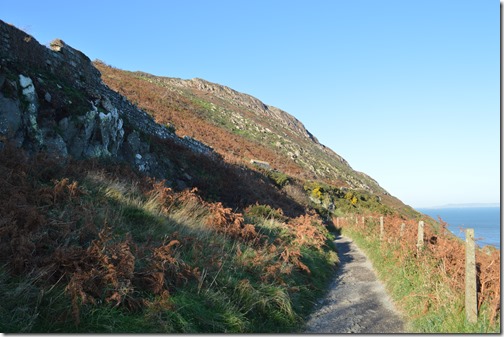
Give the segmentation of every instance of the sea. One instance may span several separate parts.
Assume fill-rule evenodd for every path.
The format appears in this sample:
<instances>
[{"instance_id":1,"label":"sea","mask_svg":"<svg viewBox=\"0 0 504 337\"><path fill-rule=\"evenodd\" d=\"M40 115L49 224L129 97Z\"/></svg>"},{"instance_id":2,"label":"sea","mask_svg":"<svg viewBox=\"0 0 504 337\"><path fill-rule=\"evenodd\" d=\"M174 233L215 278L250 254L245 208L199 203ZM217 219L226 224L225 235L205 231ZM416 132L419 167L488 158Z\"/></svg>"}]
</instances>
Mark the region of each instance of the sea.
<instances>
[{"instance_id":1,"label":"sea","mask_svg":"<svg viewBox=\"0 0 504 337\"><path fill-rule=\"evenodd\" d=\"M500 249L501 239L500 216L500 207L447 207L445 208L417 208L416 210L431 217L438 221L438 216L444 221L448 223L447 228L458 237L465 239L465 228L474 228L476 243L481 247L488 245L494 246Z\"/></svg>"}]
</instances>

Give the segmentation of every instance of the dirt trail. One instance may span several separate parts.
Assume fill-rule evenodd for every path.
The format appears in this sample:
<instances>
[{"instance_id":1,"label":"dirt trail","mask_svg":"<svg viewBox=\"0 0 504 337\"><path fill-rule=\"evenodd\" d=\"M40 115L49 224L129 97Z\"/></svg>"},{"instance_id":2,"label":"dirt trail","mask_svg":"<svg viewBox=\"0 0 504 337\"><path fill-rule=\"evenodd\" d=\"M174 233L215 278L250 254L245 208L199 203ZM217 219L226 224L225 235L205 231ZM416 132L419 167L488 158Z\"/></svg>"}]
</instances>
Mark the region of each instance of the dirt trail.
<instances>
[{"instance_id":1,"label":"dirt trail","mask_svg":"<svg viewBox=\"0 0 504 337\"><path fill-rule=\"evenodd\" d=\"M382 283L378 280L370 262L361 250L355 245L351 239L342 236L338 236L335 242L337 246L340 263L335 279L331 285L328 293L319 303L307 322L305 329L305 333L405 333L405 323L394 307Z\"/></svg>"}]
</instances>

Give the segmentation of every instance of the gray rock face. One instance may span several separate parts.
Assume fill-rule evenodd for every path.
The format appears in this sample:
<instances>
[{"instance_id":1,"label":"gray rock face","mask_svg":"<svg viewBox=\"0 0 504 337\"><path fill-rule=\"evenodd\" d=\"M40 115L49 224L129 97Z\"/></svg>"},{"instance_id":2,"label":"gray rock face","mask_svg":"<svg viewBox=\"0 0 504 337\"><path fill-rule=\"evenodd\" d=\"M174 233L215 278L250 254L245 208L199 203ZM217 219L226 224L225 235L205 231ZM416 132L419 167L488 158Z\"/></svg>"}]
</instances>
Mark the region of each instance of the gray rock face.
<instances>
[{"instance_id":1,"label":"gray rock face","mask_svg":"<svg viewBox=\"0 0 504 337\"><path fill-rule=\"evenodd\" d=\"M63 139L65 142L69 142L75 138L79 132L79 130L76 126L74 122L73 123L69 117L64 117L66 118L61 119L58 124L59 128L61 131L61 135ZM82 153L82 150L79 152Z\"/></svg>"},{"instance_id":2,"label":"gray rock face","mask_svg":"<svg viewBox=\"0 0 504 337\"><path fill-rule=\"evenodd\" d=\"M57 157L64 158L68 157L67 145L63 139L59 134L55 134L51 136L45 136L44 139L44 143L46 151L51 154Z\"/></svg>"},{"instance_id":3,"label":"gray rock face","mask_svg":"<svg viewBox=\"0 0 504 337\"><path fill-rule=\"evenodd\" d=\"M76 158L90 157L117 156L123 141L124 136L123 121L119 116L118 110L107 100L106 106L111 112L101 112L92 104L93 109L80 116L73 116L62 118L57 124L58 133L53 127L40 127L38 121L40 117L40 105L34 83L30 77L20 74L17 83L22 90L22 95L19 97L7 98L0 92L0 135L9 141L18 138L17 145L21 146L26 139L36 149L43 149L55 155L62 157L72 156ZM44 124L52 125L54 122L44 120Z\"/></svg>"},{"instance_id":4,"label":"gray rock face","mask_svg":"<svg viewBox=\"0 0 504 337\"><path fill-rule=\"evenodd\" d=\"M118 114L117 109L113 108L112 107L112 111L108 113L104 113L100 112L98 115L100 136L101 136L101 142L103 147L103 151L111 155L117 155L119 148L122 144L124 135L123 124L122 120Z\"/></svg>"},{"instance_id":5,"label":"gray rock face","mask_svg":"<svg viewBox=\"0 0 504 337\"><path fill-rule=\"evenodd\" d=\"M69 154L75 158L117 156L118 152L123 142L124 136L123 122L116 110L109 113L105 113L99 112L95 109L88 112L85 115L74 118L64 118L58 123L59 127L62 131L61 139L67 144Z\"/></svg>"},{"instance_id":6,"label":"gray rock face","mask_svg":"<svg viewBox=\"0 0 504 337\"><path fill-rule=\"evenodd\" d=\"M13 99L5 98L0 92L0 135L7 138L13 138L15 134L21 125L21 112L19 102Z\"/></svg>"}]
</instances>

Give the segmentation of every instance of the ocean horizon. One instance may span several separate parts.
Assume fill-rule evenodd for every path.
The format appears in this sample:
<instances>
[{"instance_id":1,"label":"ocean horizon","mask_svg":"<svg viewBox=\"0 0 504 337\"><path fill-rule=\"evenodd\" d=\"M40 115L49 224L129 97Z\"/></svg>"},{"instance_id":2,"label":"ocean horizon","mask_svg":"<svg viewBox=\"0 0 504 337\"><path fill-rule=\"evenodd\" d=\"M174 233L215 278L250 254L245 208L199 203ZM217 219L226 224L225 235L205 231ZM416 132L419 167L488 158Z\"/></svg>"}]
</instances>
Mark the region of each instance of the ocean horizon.
<instances>
[{"instance_id":1,"label":"ocean horizon","mask_svg":"<svg viewBox=\"0 0 504 337\"><path fill-rule=\"evenodd\" d=\"M447 228L459 238L465 239L465 228L474 228L476 243L481 247L489 245L500 248L501 239L500 220L500 206L494 206L478 207L480 206L463 207L454 205L450 207L416 208L417 211L429 216L438 222L438 217L448 224Z\"/></svg>"}]
</instances>

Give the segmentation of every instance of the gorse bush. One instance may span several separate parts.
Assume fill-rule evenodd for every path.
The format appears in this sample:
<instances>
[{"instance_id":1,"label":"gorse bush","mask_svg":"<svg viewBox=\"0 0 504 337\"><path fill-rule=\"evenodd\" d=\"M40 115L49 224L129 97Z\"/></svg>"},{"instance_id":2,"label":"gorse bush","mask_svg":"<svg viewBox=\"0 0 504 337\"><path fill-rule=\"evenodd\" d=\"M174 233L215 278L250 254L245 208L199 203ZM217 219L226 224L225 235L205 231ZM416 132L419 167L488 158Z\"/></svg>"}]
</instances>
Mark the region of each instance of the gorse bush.
<instances>
[{"instance_id":1,"label":"gorse bush","mask_svg":"<svg viewBox=\"0 0 504 337\"><path fill-rule=\"evenodd\" d=\"M321 182L315 181L306 181L303 188L308 195L317 205L311 205L325 218L330 214L342 216L345 214L359 214L373 212L388 215L397 214L398 211L384 204L379 196L374 195L367 191L363 190L359 190L337 187ZM330 210L330 204L332 209Z\"/></svg>"},{"instance_id":2,"label":"gorse bush","mask_svg":"<svg viewBox=\"0 0 504 337\"><path fill-rule=\"evenodd\" d=\"M346 193L344 197L345 199L349 200L352 205L356 205L358 201L358 199L354 194L354 193L350 191Z\"/></svg>"}]
</instances>

